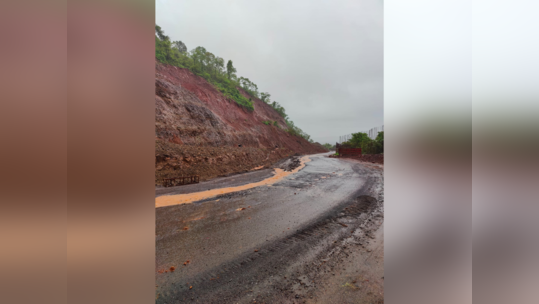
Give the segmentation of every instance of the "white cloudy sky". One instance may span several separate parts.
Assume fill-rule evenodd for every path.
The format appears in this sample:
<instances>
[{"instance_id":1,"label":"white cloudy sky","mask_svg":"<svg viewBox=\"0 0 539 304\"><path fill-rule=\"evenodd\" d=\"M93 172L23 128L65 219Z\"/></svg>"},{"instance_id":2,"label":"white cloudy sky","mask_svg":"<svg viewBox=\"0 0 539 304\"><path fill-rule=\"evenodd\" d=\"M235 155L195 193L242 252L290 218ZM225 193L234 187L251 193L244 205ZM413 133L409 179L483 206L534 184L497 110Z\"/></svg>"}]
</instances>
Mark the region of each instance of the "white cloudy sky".
<instances>
[{"instance_id":1,"label":"white cloudy sky","mask_svg":"<svg viewBox=\"0 0 539 304\"><path fill-rule=\"evenodd\" d=\"M269 92L272 99L284 106L290 118L316 141L335 143L339 136L383 125L383 0L325 1L301 0L290 1L270 0L156 0L156 22L172 40L182 40L189 50L201 45L215 55L234 62L238 76L246 77L257 84L260 92Z\"/></svg>"}]
</instances>

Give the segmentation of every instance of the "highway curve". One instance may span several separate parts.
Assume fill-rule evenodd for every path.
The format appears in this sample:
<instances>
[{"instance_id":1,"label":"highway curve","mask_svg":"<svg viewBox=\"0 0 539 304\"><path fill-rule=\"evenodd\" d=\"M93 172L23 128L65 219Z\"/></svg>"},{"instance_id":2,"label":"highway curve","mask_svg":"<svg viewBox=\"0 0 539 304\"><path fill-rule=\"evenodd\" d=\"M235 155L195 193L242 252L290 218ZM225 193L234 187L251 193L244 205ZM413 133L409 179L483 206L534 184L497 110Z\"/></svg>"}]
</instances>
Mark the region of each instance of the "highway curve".
<instances>
[{"instance_id":1,"label":"highway curve","mask_svg":"<svg viewBox=\"0 0 539 304\"><path fill-rule=\"evenodd\" d=\"M220 195L189 203L156 208L156 303L383 303L383 166L344 159L329 158L327 153L312 155L304 168L272 184ZM272 176L272 169L266 169L193 185L156 190L156 197L242 185L258 182Z\"/></svg>"}]
</instances>

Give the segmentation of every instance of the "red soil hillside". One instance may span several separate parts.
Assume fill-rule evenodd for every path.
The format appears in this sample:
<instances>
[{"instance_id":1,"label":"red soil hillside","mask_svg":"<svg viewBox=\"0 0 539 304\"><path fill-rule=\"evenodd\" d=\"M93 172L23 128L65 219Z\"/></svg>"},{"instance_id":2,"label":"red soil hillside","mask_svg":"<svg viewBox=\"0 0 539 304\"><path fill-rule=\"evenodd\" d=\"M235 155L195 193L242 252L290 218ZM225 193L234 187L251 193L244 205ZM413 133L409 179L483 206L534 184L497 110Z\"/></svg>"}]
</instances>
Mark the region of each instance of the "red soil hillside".
<instances>
[{"instance_id":1,"label":"red soil hillside","mask_svg":"<svg viewBox=\"0 0 539 304\"><path fill-rule=\"evenodd\" d=\"M217 176L250 170L256 167L267 166L281 159L294 154L307 154L328 152L322 145L310 143L303 138L291 135L285 131L287 127L283 118L270 106L258 99L252 97L255 110L251 112L237 105L235 101L228 99L203 78L194 74L189 70L163 64L156 62L156 184L160 184L160 178L199 175L203 181ZM263 121L277 121L278 126L264 125ZM243 95L250 97L247 93L240 89Z\"/></svg>"}]
</instances>

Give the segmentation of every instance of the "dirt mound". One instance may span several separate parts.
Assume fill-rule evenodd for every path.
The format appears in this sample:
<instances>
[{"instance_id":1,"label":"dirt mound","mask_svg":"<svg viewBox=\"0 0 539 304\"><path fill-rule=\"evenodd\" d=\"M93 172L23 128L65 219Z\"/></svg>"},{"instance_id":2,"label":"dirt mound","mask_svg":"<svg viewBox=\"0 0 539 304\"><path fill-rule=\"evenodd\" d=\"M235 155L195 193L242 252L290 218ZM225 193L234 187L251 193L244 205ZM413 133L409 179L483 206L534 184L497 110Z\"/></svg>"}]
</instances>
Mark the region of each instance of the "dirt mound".
<instances>
[{"instance_id":1,"label":"dirt mound","mask_svg":"<svg viewBox=\"0 0 539 304\"><path fill-rule=\"evenodd\" d=\"M330 150L325 147L321 144L317 142L316 142L312 144L325 152L329 152Z\"/></svg>"},{"instance_id":2,"label":"dirt mound","mask_svg":"<svg viewBox=\"0 0 539 304\"><path fill-rule=\"evenodd\" d=\"M292 171L301 165L300 156L295 155L280 161L273 166L275 168L279 168L284 170L285 171L290 172Z\"/></svg>"},{"instance_id":3,"label":"dirt mound","mask_svg":"<svg viewBox=\"0 0 539 304\"><path fill-rule=\"evenodd\" d=\"M198 175L204 180L223 175L247 171L262 166L268 167L277 161L295 154L308 154L328 152L323 146L311 143L300 137L290 135L286 130L286 122L273 108L257 98L252 98L240 88L240 92L253 101L255 110L249 111L227 98L203 78L193 74L190 70L162 64L156 61L156 114L155 118L156 146L156 185L160 184L160 179L171 177ZM265 120L275 122L269 125L264 124Z\"/></svg>"}]
</instances>

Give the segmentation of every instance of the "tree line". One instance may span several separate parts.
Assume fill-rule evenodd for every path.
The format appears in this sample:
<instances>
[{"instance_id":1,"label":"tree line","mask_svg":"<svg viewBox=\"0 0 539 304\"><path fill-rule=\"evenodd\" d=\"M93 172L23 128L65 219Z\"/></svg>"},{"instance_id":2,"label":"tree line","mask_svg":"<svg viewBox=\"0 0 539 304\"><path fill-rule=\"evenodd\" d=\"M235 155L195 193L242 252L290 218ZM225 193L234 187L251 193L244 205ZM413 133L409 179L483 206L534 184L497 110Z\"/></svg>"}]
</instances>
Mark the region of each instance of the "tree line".
<instances>
[{"instance_id":1,"label":"tree line","mask_svg":"<svg viewBox=\"0 0 539 304\"><path fill-rule=\"evenodd\" d=\"M155 28L156 54L157 61L182 68L187 68L195 74L202 77L215 86L223 95L233 100L239 105L250 111L254 111L254 105L252 98L258 98L270 106L284 118L288 128L286 131L293 135L299 136L311 142L313 142L309 135L294 124L287 115L285 109L278 102L270 100L271 95L267 92L259 92L258 86L253 82L247 78L238 76L232 60L228 60L225 65L224 59L211 53L203 47L199 46L189 51L186 45L181 41L172 41L169 36L165 35L163 29L157 24ZM238 87L242 88L251 98L247 98L239 92Z\"/></svg>"},{"instance_id":2,"label":"tree line","mask_svg":"<svg viewBox=\"0 0 539 304\"><path fill-rule=\"evenodd\" d=\"M336 147L335 145L328 144L330 143L326 143L322 145L327 149L331 151L333 151L337 148Z\"/></svg>"},{"instance_id":3,"label":"tree line","mask_svg":"<svg viewBox=\"0 0 539 304\"><path fill-rule=\"evenodd\" d=\"M362 148L362 154L379 154L384 152L384 131L378 133L377 137L374 140L368 137L367 133L357 132L359 133L352 133L352 137L347 141L340 144L345 147L356 148Z\"/></svg>"}]
</instances>

